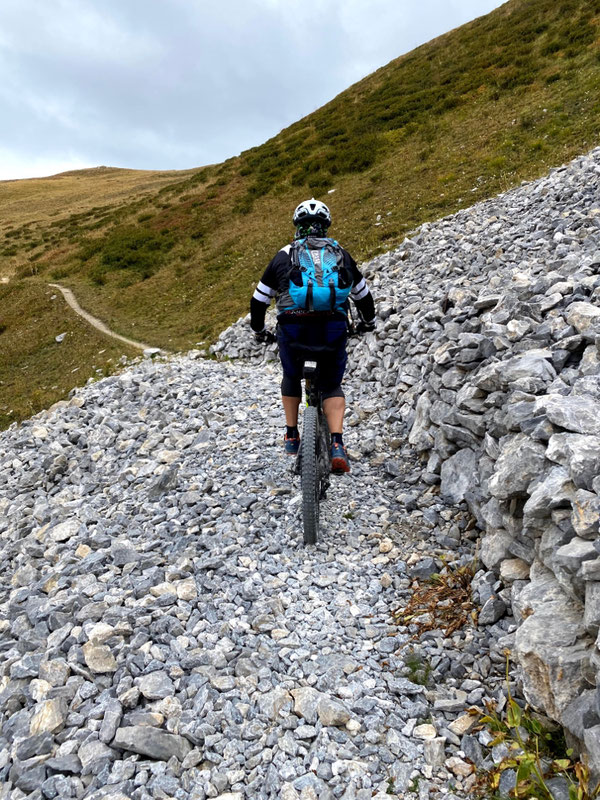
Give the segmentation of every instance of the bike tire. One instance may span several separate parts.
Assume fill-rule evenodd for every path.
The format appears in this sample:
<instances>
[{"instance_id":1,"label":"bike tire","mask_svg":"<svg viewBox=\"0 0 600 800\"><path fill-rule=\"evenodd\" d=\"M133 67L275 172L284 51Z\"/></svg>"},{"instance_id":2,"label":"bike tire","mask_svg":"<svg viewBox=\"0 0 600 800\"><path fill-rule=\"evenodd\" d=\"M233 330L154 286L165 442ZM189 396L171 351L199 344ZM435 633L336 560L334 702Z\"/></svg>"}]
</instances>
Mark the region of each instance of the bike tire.
<instances>
[{"instance_id":1,"label":"bike tire","mask_svg":"<svg viewBox=\"0 0 600 800\"><path fill-rule=\"evenodd\" d=\"M305 544L316 544L318 536L320 489L319 458L319 434L318 411L315 406L308 406L304 413L301 443L302 452L301 465L302 508L303 524L303 536Z\"/></svg>"}]
</instances>

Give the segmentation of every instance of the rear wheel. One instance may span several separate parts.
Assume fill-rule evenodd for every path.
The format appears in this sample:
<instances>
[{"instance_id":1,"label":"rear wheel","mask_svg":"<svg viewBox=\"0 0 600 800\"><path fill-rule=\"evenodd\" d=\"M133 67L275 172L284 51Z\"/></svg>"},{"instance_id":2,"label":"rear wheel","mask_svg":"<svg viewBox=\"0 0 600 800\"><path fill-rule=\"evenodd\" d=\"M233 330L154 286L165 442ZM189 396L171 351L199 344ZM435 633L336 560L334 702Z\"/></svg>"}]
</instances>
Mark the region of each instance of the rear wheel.
<instances>
[{"instance_id":1,"label":"rear wheel","mask_svg":"<svg viewBox=\"0 0 600 800\"><path fill-rule=\"evenodd\" d=\"M318 536L319 510L319 503L321 491L319 468L319 429L317 408L313 406L308 406L304 414L301 444L302 451L301 466L302 507L304 544L315 544Z\"/></svg>"}]
</instances>

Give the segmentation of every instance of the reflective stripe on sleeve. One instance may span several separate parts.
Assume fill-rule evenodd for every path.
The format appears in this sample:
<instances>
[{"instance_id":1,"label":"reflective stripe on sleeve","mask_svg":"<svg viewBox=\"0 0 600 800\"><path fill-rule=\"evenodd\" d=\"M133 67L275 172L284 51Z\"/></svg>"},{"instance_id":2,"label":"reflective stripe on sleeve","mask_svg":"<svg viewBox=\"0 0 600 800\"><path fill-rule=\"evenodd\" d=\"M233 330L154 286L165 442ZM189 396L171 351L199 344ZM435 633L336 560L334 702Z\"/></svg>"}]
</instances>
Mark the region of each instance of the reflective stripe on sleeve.
<instances>
[{"instance_id":1,"label":"reflective stripe on sleeve","mask_svg":"<svg viewBox=\"0 0 600 800\"><path fill-rule=\"evenodd\" d=\"M253 295L254 299L269 305L272 297L276 294L275 290L269 287L260 281L257 286Z\"/></svg>"},{"instance_id":2,"label":"reflective stripe on sleeve","mask_svg":"<svg viewBox=\"0 0 600 800\"><path fill-rule=\"evenodd\" d=\"M369 292L368 287L364 278L362 278L356 286L352 288L351 294L354 300L359 300L366 296Z\"/></svg>"}]
</instances>

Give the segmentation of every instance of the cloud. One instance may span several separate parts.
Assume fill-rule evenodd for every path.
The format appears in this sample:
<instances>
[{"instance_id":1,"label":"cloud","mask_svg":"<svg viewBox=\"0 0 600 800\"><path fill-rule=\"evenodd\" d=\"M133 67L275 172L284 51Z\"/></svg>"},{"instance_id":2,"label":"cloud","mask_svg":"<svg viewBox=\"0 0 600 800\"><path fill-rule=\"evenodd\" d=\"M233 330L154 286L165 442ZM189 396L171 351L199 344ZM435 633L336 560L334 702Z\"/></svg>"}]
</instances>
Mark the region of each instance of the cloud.
<instances>
[{"instance_id":1,"label":"cloud","mask_svg":"<svg viewBox=\"0 0 600 800\"><path fill-rule=\"evenodd\" d=\"M72 163L99 164L155 169L185 168L219 161L266 140L287 125L319 107L356 80L426 40L500 4L495 0L358 0L316 0L309 6L296 0L222 0L216 5L201 0L40 0L4 0L0 6L0 116L9 121L0 134L0 177L10 174L20 165Z\"/></svg>"}]
</instances>

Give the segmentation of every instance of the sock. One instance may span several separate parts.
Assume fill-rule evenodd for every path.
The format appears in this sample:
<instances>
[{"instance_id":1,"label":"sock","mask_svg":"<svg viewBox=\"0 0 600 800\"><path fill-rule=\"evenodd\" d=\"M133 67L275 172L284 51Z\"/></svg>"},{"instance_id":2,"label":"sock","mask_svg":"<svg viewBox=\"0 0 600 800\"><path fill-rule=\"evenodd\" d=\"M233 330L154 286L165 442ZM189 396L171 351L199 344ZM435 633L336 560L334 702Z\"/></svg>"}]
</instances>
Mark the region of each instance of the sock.
<instances>
[{"instance_id":1,"label":"sock","mask_svg":"<svg viewBox=\"0 0 600 800\"><path fill-rule=\"evenodd\" d=\"M332 443L336 443L342 445L343 447L343 444L342 433L334 433L331 435L332 439Z\"/></svg>"},{"instance_id":2,"label":"sock","mask_svg":"<svg viewBox=\"0 0 600 800\"><path fill-rule=\"evenodd\" d=\"M297 438L299 437L299 434L297 426L286 426L286 435L288 439Z\"/></svg>"}]
</instances>

